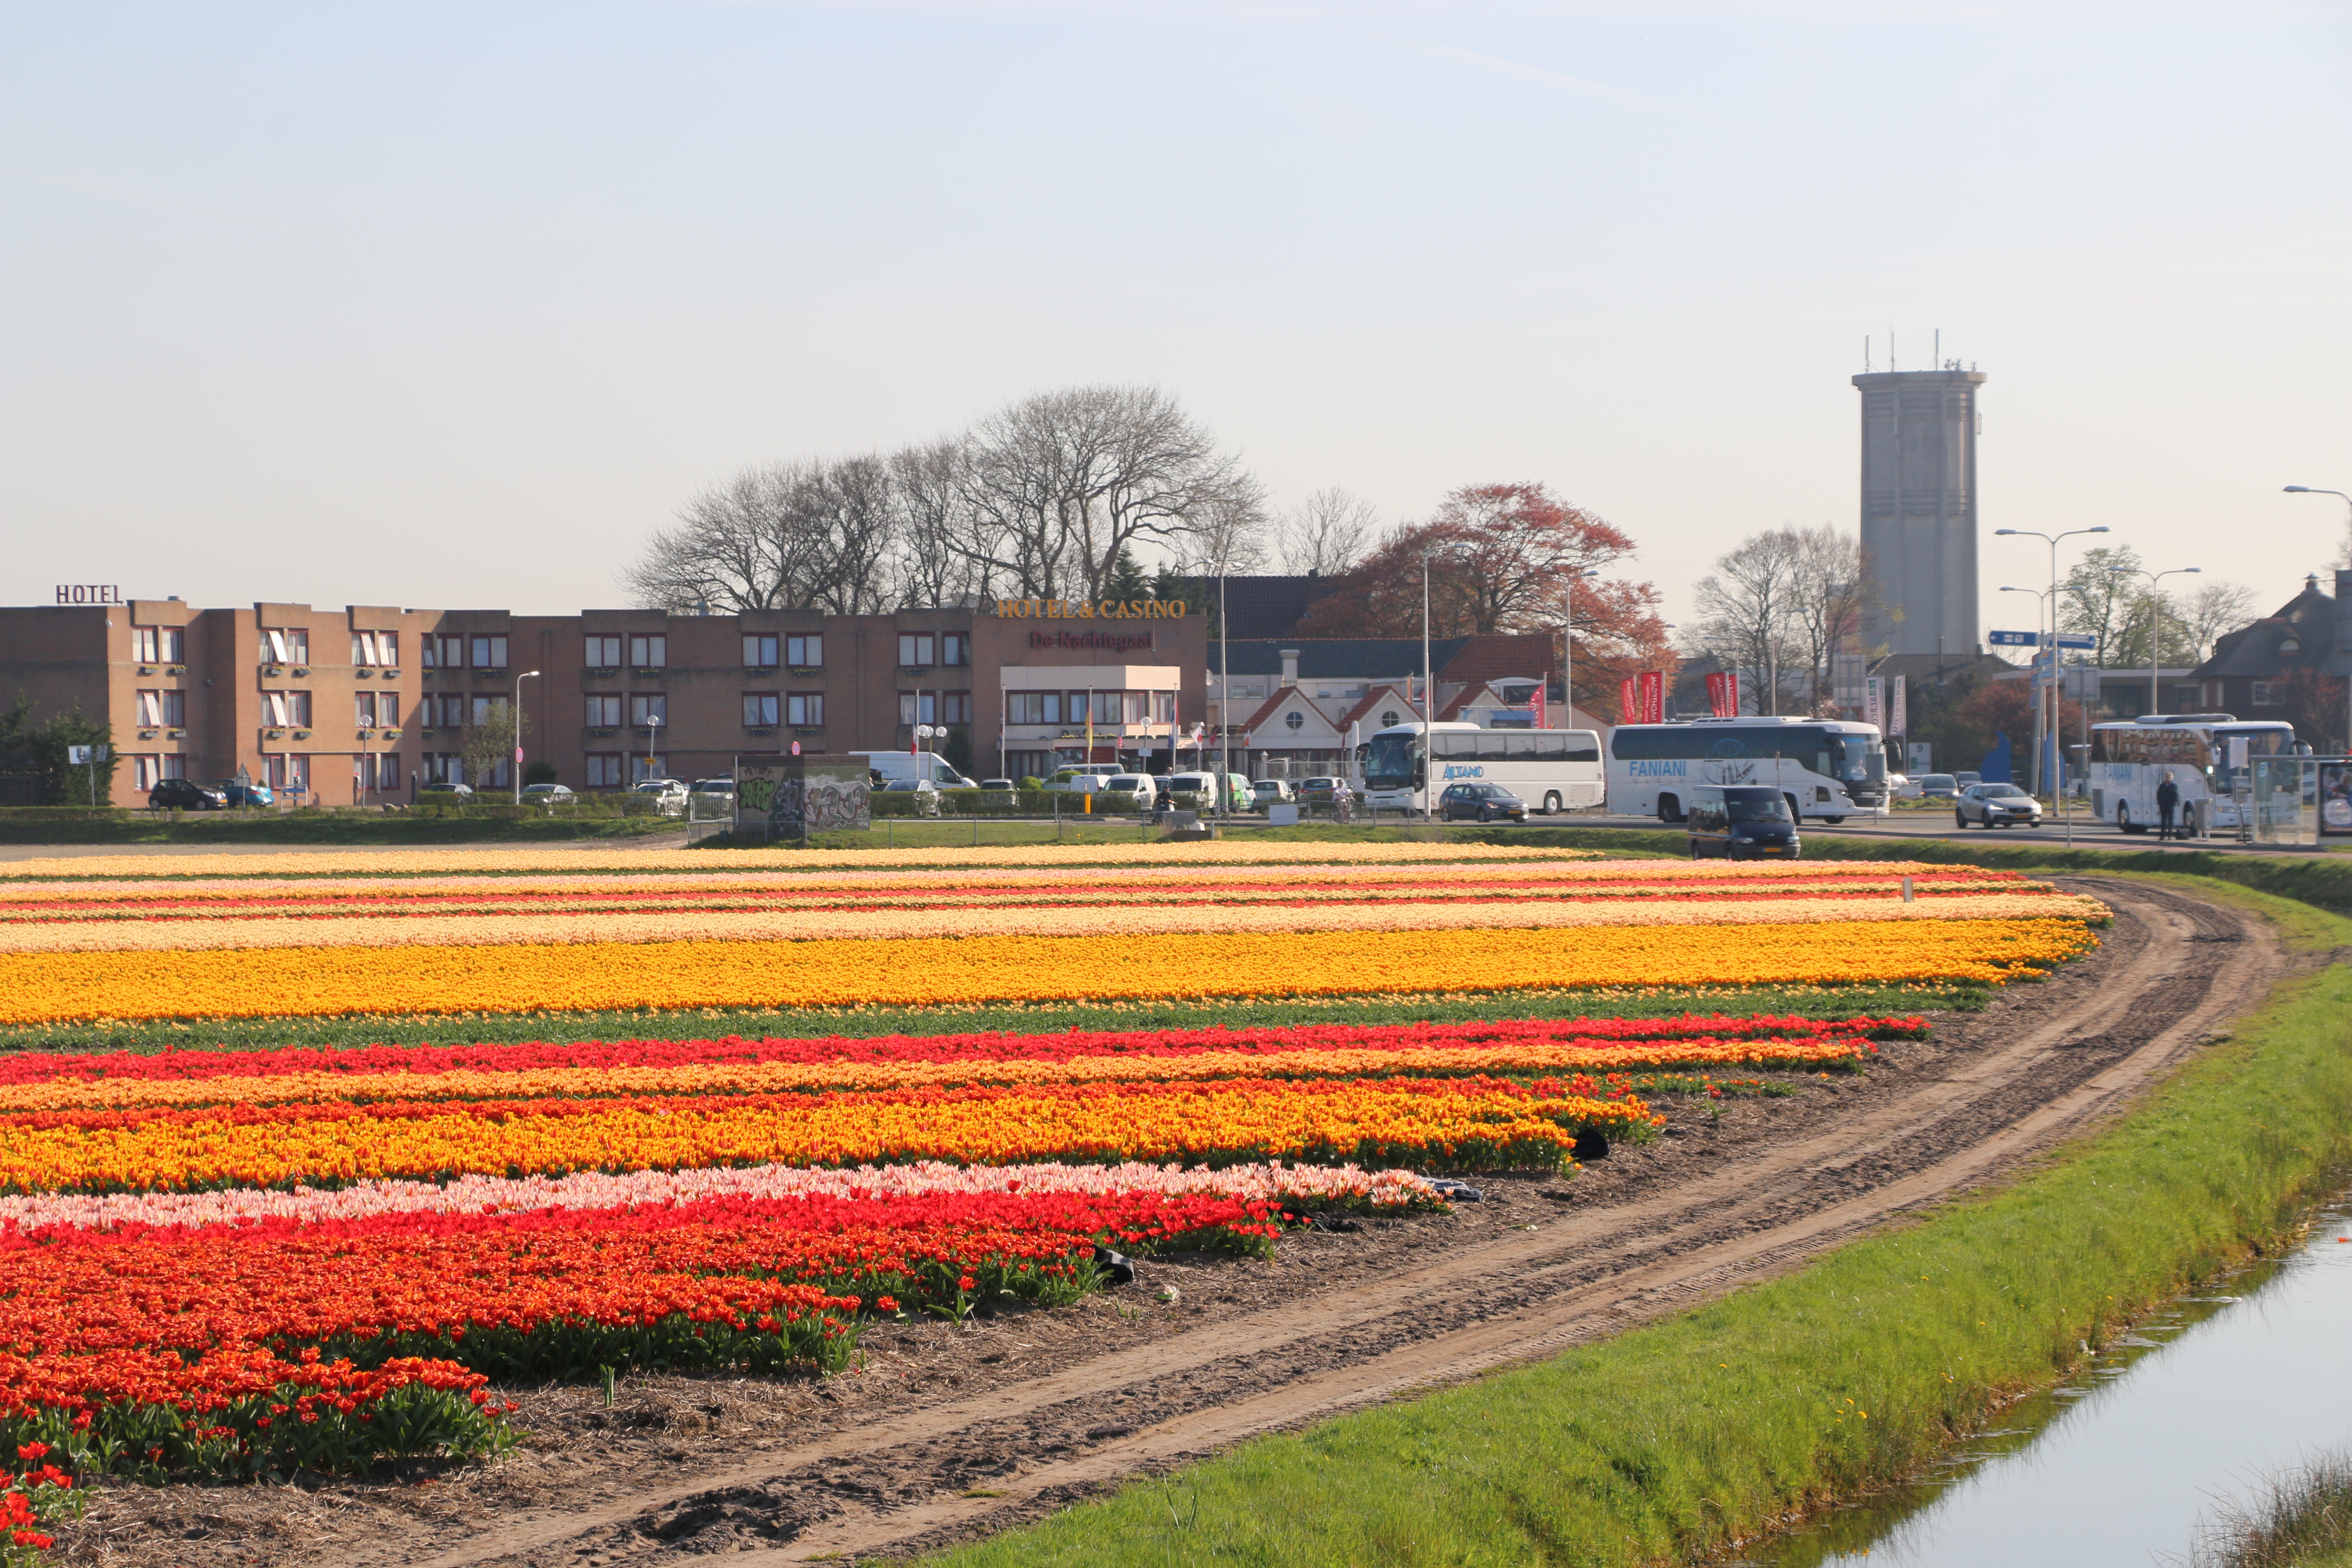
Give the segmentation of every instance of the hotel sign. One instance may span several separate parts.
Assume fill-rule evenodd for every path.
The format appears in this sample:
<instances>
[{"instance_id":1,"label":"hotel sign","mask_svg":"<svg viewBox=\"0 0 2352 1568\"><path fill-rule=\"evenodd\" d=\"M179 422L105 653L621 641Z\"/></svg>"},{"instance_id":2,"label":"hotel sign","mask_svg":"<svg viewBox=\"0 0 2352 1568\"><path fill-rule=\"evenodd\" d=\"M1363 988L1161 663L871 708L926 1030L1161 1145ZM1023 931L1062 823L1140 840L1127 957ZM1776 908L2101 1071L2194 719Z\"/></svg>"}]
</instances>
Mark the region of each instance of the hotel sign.
<instances>
[{"instance_id":1,"label":"hotel sign","mask_svg":"<svg viewBox=\"0 0 2352 1568\"><path fill-rule=\"evenodd\" d=\"M1152 648L1153 635L1150 632L1126 633L1111 631L1033 631L1029 637L1029 647L1124 651Z\"/></svg>"},{"instance_id":2,"label":"hotel sign","mask_svg":"<svg viewBox=\"0 0 2352 1568\"><path fill-rule=\"evenodd\" d=\"M74 584L55 585L55 602L60 605L110 605L125 604L120 584Z\"/></svg>"},{"instance_id":3,"label":"hotel sign","mask_svg":"<svg viewBox=\"0 0 2352 1568\"><path fill-rule=\"evenodd\" d=\"M1063 599L997 599L994 612L999 618L1088 620L1181 618L1186 614L1186 602L1180 600L1125 600L1074 601Z\"/></svg>"}]
</instances>

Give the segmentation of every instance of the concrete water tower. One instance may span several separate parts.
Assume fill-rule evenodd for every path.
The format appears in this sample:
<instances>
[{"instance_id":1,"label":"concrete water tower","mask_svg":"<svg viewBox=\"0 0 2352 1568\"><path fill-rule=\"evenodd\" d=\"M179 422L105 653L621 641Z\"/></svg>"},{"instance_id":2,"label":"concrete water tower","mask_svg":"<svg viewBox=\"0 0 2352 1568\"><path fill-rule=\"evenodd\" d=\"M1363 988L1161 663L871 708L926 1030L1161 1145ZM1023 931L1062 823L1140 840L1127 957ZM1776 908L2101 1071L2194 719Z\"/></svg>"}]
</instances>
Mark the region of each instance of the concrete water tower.
<instances>
[{"instance_id":1,"label":"concrete water tower","mask_svg":"<svg viewBox=\"0 0 2352 1568\"><path fill-rule=\"evenodd\" d=\"M1857 374L1852 380L1862 395L1862 441L1860 542L1885 609L1866 633L1873 647L1884 642L1893 653L1965 658L1978 652L1979 608L1977 479L1978 395L1986 376L1971 369Z\"/></svg>"}]
</instances>

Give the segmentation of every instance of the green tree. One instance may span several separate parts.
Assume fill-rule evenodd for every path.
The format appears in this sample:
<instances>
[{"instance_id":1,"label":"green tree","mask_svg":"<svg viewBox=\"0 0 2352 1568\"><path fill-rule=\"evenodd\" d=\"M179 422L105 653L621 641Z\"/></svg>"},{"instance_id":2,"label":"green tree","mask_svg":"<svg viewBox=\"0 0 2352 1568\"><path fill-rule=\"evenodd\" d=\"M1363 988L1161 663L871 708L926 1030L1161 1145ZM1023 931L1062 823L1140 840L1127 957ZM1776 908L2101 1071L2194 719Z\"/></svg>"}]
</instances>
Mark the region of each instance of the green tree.
<instances>
[{"instance_id":1,"label":"green tree","mask_svg":"<svg viewBox=\"0 0 2352 1568\"><path fill-rule=\"evenodd\" d=\"M31 776L34 804L51 805L90 805L94 783L97 805L110 805L114 773L120 759L114 755L110 723L89 719L78 707L38 726L30 723L31 699L20 693L15 704L0 717L0 773ZM68 763L68 748L79 745L106 746L108 758L95 765L94 781L91 767Z\"/></svg>"}]
</instances>

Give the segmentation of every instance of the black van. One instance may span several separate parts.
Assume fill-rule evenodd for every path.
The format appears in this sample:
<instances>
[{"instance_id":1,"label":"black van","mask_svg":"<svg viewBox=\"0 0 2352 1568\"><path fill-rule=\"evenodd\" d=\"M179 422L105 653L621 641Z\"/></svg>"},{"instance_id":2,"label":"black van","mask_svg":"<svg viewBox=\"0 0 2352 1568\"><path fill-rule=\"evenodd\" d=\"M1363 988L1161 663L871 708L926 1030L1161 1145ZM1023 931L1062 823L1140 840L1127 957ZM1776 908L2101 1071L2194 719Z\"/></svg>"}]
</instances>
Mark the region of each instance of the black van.
<instances>
[{"instance_id":1,"label":"black van","mask_svg":"<svg viewBox=\"0 0 2352 1568\"><path fill-rule=\"evenodd\" d=\"M1700 786L1695 787L1686 813L1689 848L1694 858L1711 854L1731 858L1798 858L1801 850L1799 836L1783 792L1769 786Z\"/></svg>"}]
</instances>

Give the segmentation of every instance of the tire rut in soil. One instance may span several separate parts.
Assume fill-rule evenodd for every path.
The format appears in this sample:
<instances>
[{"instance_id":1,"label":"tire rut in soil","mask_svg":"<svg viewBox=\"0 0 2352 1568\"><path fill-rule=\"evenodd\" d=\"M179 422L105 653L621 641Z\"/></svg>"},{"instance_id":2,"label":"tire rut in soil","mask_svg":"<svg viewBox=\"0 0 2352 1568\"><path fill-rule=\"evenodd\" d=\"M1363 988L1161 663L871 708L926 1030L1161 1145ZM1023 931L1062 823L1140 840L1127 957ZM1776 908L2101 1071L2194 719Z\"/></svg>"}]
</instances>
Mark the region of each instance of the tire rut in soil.
<instances>
[{"instance_id":1,"label":"tire rut in soil","mask_svg":"<svg viewBox=\"0 0 2352 1568\"><path fill-rule=\"evenodd\" d=\"M1420 1252L1399 1272L1365 1275L1061 1368L834 1430L725 1466L684 1449L668 1485L611 1475L570 1508L407 1520L397 1535L358 1543L350 1560L431 1568L654 1561L720 1551L747 1564L799 1561L824 1554L898 1555L1022 1523L1139 1473L1160 1471L1240 1441L1565 1348L1785 1271L1897 1215L1983 1183L2107 1114L2264 993L2288 964L2265 923L2164 889L2071 878L2117 910L2102 951L1938 1031L1958 1042L1907 1080L1900 1058L1871 1075L1895 1080L1885 1093L1817 1112L1815 1124L1692 1167L1677 1152L1618 1202L1570 1195L1567 1208L1462 1246Z\"/></svg>"}]
</instances>

